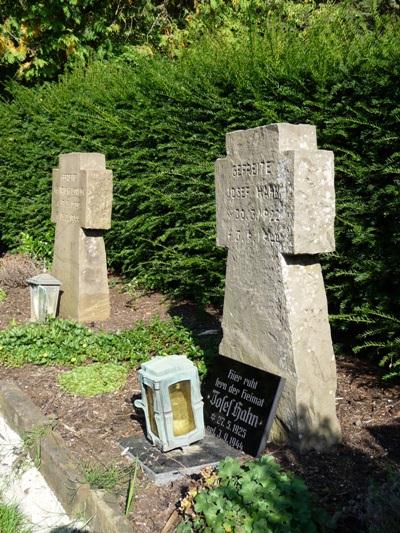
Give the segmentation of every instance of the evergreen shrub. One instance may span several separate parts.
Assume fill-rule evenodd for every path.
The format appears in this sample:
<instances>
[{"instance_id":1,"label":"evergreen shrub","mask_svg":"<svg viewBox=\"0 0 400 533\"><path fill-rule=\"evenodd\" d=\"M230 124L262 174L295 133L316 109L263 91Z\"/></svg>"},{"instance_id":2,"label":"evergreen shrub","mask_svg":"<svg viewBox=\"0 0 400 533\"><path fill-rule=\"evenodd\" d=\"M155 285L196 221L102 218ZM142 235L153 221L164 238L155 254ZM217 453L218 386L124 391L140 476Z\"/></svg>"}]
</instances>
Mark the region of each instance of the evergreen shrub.
<instances>
[{"instance_id":1,"label":"evergreen shrub","mask_svg":"<svg viewBox=\"0 0 400 533\"><path fill-rule=\"evenodd\" d=\"M14 248L22 231L40 242L52 232L50 220L51 168L57 165L57 155L69 151L98 151L106 154L108 167L114 171L113 228L105 234L110 266L145 283L148 287L204 301L221 301L226 252L215 247L215 212L213 162L225 154L224 139L226 132L276 122L311 123L317 126L319 147L335 151L337 199L337 253L323 259L331 313L341 317L379 311L395 316L399 314L398 294L400 288L399 161L400 25L397 17L373 13L365 17L349 5L320 5L303 13L296 7L293 16L268 15L257 27L239 25L219 30L195 42L175 60L161 57L146 58L132 55L128 64L120 61L98 63L63 78L60 82L30 89L14 85L10 88L12 102L0 104L0 245L5 249ZM343 333L342 342L363 331L355 322L338 322L335 331Z\"/></svg>"}]
</instances>

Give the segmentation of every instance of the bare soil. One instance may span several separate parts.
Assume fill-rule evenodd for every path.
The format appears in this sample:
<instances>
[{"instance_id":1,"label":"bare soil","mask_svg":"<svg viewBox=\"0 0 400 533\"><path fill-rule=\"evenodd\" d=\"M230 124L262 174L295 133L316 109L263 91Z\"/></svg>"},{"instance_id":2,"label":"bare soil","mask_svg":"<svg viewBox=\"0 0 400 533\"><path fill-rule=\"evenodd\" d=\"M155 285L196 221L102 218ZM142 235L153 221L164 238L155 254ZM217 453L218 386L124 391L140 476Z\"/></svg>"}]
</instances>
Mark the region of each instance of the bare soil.
<instances>
[{"instance_id":1,"label":"bare soil","mask_svg":"<svg viewBox=\"0 0 400 533\"><path fill-rule=\"evenodd\" d=\"M320 503L332 514L338 513L337 532L364 531L365 501L371 479L383 480L389 468L400 468L400 385L385 385L375 366L351 357L338 357L338 375L337 408L343 436L343 443L329 453L312 452L301 454L287 446L268 445L266 452L272 454L286 468L302 476ZM37 367L28 365L15 369L0 367L0 379L13 379L29 395L44 414L57 422L57 428L79 464L85 461L99 461L105 464L127 465L127 461L122 455L118 442L120 438L143 433L143 418L134 410L133 403L139 392L136 371L132 371L123 390L105 396L82 398L69 395L58 387L57 375L65 369L61 367ZM217 330L220 336L220 315L216 309L200 309L190 302L171 302L160 294L128 293L122 291L118 278L111 280L111 318L105 322L89 324L92 328L112 331L129 328L137 321L157 315L165 319L172 315L180 315L185 325L191 329L200 342L203 337L197 337L200 332L211 329ZM130 517L135 531L143 533L160 533L191 480L186 479L158 488L141 474L138 481L133 511ZM28 289L19 287L7 289L8 298L0 306L0 329L5 328L12 321L23 323L29 321L30 307ZM121 493L120 498L123 506L125 495Z\"/></svg>"}]
</instances>

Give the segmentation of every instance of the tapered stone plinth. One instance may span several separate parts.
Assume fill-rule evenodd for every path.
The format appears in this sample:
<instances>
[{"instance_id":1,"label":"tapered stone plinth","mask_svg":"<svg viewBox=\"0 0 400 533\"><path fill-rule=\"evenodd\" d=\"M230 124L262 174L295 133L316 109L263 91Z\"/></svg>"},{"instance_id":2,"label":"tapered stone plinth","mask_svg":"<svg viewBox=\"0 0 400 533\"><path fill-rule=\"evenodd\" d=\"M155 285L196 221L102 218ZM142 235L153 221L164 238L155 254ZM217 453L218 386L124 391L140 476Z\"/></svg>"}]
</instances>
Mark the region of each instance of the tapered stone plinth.
<instances>
[{"instance_id":1,"label":"tapered stone plinth","mask_svg":"<svg viewBox=\"0 0 400 533\"><path fill-rule=\"evenodd\" d=\"M95 153L70 153L60 155L58 168L53 171L52 221L56 223L56 231L52 274L62 282L59 315L64 318L74 319L83 322L108 319L110 312L109 295L105 246L102 231L111 227L112 183L112 171L105 169L105 158L103 154Z\"/></svg>"}]
</instances>

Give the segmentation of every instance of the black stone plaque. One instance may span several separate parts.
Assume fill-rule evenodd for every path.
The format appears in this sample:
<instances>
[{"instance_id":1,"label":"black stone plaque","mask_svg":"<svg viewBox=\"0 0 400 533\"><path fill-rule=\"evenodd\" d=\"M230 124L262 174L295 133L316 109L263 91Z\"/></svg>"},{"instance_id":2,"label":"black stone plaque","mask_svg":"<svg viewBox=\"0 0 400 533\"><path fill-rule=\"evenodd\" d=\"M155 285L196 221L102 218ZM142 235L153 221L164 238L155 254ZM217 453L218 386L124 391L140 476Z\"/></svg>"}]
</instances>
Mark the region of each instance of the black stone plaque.
<instances>
[{"instance_id":1,"label":"black stone plaque","mask_svg":"<svg viewBox=\"0 0 400 533\"><path fill-rule=\"evenodd\" d=\"M216 437L222 439L229 445L250 455L257 457L263 452L276 410L284 382L283 378L223 356L219 356L214 368L204 381L202 388L204 404L204 417L206 430Z\"/></svg>"}]
</instances>

